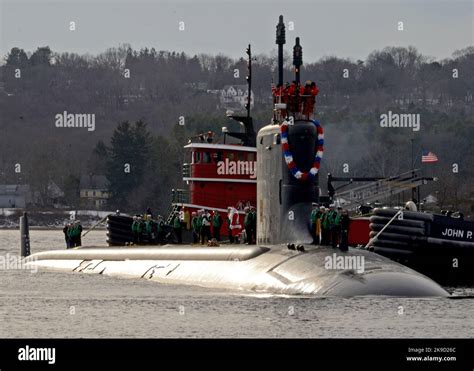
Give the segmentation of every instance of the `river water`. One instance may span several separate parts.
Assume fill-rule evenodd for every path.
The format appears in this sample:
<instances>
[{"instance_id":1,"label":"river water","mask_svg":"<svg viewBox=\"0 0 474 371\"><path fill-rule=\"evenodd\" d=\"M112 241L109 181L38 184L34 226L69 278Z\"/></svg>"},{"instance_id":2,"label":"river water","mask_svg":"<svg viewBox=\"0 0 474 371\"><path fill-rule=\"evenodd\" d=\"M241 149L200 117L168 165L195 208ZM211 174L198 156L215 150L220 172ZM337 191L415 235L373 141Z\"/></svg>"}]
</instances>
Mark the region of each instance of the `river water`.
<instances>
[{"instance_id":1,"label":"river water","mask_svg":"<svg viewBox=\"0 0 474 371\"><path fill-rule=\"evenodd\" d=\"M34 273L19 269L1 269L0 274L0 338L19 337L65 337L69 338L114 337L209 337L213 338L230 337L271 338L275 337L296 338L358 338L473 337L474 331L474 288L447 288L457 299L431 298L421 299L378 297L333 298L296 297L265 295L243 292L217 290L188 286L166 285L145 280L120 279L99 275L56 273L41 271ZM30 233L32 252L64 248L63 231L34 231ZM0 255L9 258L19 253L19 230L0 230ZM83 239L83 244L104 244L105 231L92 231Z\"/></svg>"}]
</instances>

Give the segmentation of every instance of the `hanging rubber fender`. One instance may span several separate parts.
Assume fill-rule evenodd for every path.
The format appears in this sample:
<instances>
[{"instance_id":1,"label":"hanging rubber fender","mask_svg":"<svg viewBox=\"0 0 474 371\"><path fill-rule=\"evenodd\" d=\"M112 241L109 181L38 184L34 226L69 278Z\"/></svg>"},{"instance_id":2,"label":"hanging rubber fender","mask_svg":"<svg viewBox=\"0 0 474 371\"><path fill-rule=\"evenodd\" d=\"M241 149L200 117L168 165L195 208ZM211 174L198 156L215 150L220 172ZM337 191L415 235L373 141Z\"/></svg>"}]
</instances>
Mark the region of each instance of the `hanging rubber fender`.
<instances>
[{"instance_id":1,"label":"hanging rubber fender","mask_svg":"<svg viewBox=\"0 0 474 371\"><path fill-rule=\"evenodd\" d=\"M107 223L107 225L115 226L119 228L130 228L130 230L133 223L132 221L132 223L117 221L112 221L108 220Z\"/></svg>"},{"instance_id":2,"label":"hanging rubber fender","mask_svg":"<svg viewBox=\"0 0 474 371\"><path fill-rule=\"evenodd\" d=\"M107 238L106 242L107 242L109 246L125 246L126 242L128 242L129 241L124 241L116 240L111 238Z\"/></svg>"},{"instance_id":3,"label":"hanging rubber fender","mask_svg":"<svg viewBox=\"0 0 474 371\"><path fill-rule=\"evenodd\" d=\"M395 226L389 225L384 231L384 232L405 234L419 236L424 236L425 234L425 230L420 228L409 227L401 226ZM382 224L370 223L369 226L372 231L377 231L377 232L381 230L385 227L385 224Z\"/></svg>"},{"instance_id":4,"label":"hanging rubber fender","mask_svg":"<svg viewBox=\"0 0 474 371\"><path fill-rule=\"evenodd\" d=\"M129 223L131 224L133 222L133 218L129 216L125 216L109 215L107 219L107 221L112 221L116 222Z\"/></svg>"},{"instance_id":5,"label":"hanging rubber fender","mask_svg":"<svg viewBox=\"0 0 474 371\"><path fill-rule=\"evenodd\" d=\"M384 231L379 235L379 239L380 238L388 240L405 242L412 243L426 243L426 238L417 236L403 234L395 233L391 233ZM373 238L380 232L373 231L372 230L369 234L369 238Z\"/></svg>"},{"instance_id":6,"label":"hanging rubber fender","mask_svg":"<svg viewBox=\"0 0 474 371\"><path fill-rule=\"evenodd\" d=\"M428 221L433 221L434 219L434 215L432 214L425 213L421 212L417 212L402 210L403 212L403 219L419 220ZM374 215L379 216L387 216L391 218L392 217L400 210L392 209L385 209L378 208L374 209Z\"/></svg>"},{"instance_id":7,"label":"hanging rubber fender","mask_svg":"<svg viewBox=\"0 0 474 371\"><path fill-rule=\"evenodd\" d=\"M108 231L106 234L107 237L112 237L110 238L125 240L129 241L133 241L134 240L134 236L131 234L127 234L115 233Z\"/></svg>"},{"instance_id":8,"label":"hanging rubber fender","mask_svg":"<svg viewBox=\"0 0 474 371\"><path fill-rule=\"evenodd\" d=\"M374 241L373 241L372 245L375 246L379 246L395 248L399 248L404 250L412 248L412 244L405 242L386 240L382 239L378 239Z\"/></svg>"},{"instance_id":9,"label":"hanging rubber fender","mask_svg":"<svg viewBox=\"0 0 474 371\"><path fill-rule=\"evenodd\" d=\"M120 236L107 236L107 241L110 240L112 240L123 244L127 243L134 242L134 240L129 238L124 238Z\"/></svg>"},{"instance_id":10,"label":"hanging rubber fender","mask_svg":"<svg viewBox=\"0 0 474 371\"><path fill-rule=\"evenodd\" d=\"M415 253L413 251L396 249L397 248L381 247L376 246L374 249L375 252L380 254L383 255L391 255L389 256L396 255L410 255Z\"/></svg>"},{"instance_id":11,"label":"hanging rubber fender","mask_svg":"<svg viewBox=\"0 0 474 371\"><path fill-rule=\"evenodd\" d=\"M114 231L120 233L128 233L133 234L133 232L131 226L129 227L122 227L113 226L108 224L106 228L109 231Z\"/></svg>"},{"instance_id":12,"label":"hanging rubber fender","mask_svg":"<svg viewBox=\"0 0 474 371\"><path fill-rule=\"evenodd\" d=\"M404 219L402 220L396 219L389 224L392 225L414 227L424 228L425 226L425 221L417 220L412 220ZM373 223L380 224L387 224L390 220L392 218L380 216L371 216L369 220Z\"/></svg>"}]
</instances>

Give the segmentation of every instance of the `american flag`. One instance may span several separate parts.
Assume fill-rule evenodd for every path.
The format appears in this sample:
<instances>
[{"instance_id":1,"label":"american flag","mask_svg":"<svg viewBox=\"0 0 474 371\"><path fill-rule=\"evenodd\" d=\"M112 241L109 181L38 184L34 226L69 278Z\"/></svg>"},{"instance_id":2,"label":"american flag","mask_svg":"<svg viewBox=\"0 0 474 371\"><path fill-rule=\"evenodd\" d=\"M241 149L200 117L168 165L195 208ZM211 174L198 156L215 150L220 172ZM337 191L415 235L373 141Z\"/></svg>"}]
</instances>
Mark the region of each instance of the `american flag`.
<instances>
[{"instance_id":1,"label":"american flag","mask_svg":"<svg viewBox=\"0 0 474 371\"><path fill-rule=\"evenodd\" d=\"M422 152L422 163L431 163L436 162L438 161L438 157L433 152L424 150Z\"/></svg>"}]
</instances>

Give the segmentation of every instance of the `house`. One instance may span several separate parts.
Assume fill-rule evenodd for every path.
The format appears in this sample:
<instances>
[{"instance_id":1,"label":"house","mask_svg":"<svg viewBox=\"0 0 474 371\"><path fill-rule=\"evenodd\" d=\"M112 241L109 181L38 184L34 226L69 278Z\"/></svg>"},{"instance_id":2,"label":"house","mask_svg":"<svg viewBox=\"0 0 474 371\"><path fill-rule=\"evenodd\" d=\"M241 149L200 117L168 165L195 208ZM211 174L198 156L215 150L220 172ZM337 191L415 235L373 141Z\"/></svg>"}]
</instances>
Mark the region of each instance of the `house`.
<instances>
[{"instance_id":1,"label":"house","mask_svg":"<svg viewBox=\"0 0 474 371\"><path fill-rule=\"evenodd\" d=\"M219 93L220 107L227 109L239 109L244 108L248 98L248 85L227 85L222 88ZM252 108L254 104L254 95L252 92L251 97L250 107Z\"/></svg>"},{"instance_id":2,"label":"house","mask_svg":"<svg viewBox=\"0 0 474 371\"><path fill-rule=\"evenodd\" d=\"M2 184L0 187L0 208L24 208L30 202L31 194L29 185L9 184Z\"/></svg>"},{"instance_id":3,"label":"house","mask_svg":"<svg viewBox=\"0 0 474 371\"><path fill-rule=\"evenodd\" d=\"M97 209L104 207L107 203L107 201L110 197L109 187L109 183L106 177L102 175L83 175L80 179L80 194L81 202L84 206L89 207L93 207Z\"/></svg>"}]
</instances>

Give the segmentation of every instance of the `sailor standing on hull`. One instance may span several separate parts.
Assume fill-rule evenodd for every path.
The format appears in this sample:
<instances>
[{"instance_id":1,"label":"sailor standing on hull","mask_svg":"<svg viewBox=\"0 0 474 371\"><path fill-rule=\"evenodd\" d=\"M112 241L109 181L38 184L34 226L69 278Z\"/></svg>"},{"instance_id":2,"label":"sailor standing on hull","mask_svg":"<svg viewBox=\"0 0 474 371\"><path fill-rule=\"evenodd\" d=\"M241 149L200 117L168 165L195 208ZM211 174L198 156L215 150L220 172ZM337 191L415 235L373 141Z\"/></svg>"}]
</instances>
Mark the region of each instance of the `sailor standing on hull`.
<instances>
[{"instance_id":1,"label":"sailor standing on hull","mask_svg":"<svg viewBox=\"0 0 474 371\"><path fill-rule=\"evenodd\" d=\"M330 225L329 221L328 212L324 206L323 205L320 209L321 213L321 245L327 246L330 242Z\"/></svg>"},{"instance_id":2,"label":"sailor standing on hull","mask_svg":"<svg viewBox=\"0 0 474 371\"><path fill-rule=\"evenodd\" d=\"M213 230L213 238L217 240L215 241L220 241L220 231L222 224L222 217L221 217L219 212L215 210L213 212L212 222Z\"/></svg>"},{"instance_id":3,"label":"sailor standing on hull","mask_svg":"<svg viewBox=\"0 0 474 371\"><path fill-rule=\"evenodd\" d=\"M180 244L182 243L182 226L179 213L176 213L174 218L173 225L174 232L177 240L177 243Z\"/></svg>"},{"instance_id":4,"label":"sailor standing on hull","mask_svg":"<svg viewBox=\"0 0 474 371\"><path fill-rule=\"evenodd\" d=\"M321 216L321 212L318 204L316 203L312 203L312 209L310 217L310 229L311 235L313 239L312 244L317 245L319 245L321 241L320 240L320 229L321 224L320 222Z\"/></svg>"},{"instance_id":5,"label":"sailor standing on hull","mask_svg":"<svg viewBox=\"0 0 474 371\"><path fill-rule=\"evenodd\" d=\"M211 239L210 230L211 221L211 217L208 211L204 209L202 216L201 237L201 245L207 244L207 242Z\"/></svg>"},{"instance_id":6,"label":"sailor standing on hull","mask_svg":"<svg viewBox=\"0 0 474 371\"><path fill-rule=\"evenodd\" d=\"M340 221L340 242L339 247L341 251L348 251L348 239L349 231L350 219L349 217L348 210L344 209L341 216Z\"/></svg>"},{"instance_id":7,"label":"sailor standing on hull","mask_svg":"<svg viewBox=\"0 0 474 371\"><path fill-rule=\"evenodd\" d=\"M193 243L195 244L199 242L199 227L198 225L199 219L196 212L192 212L192 218L191 222L193 235Z\"/></svg>"}]
</instances>

